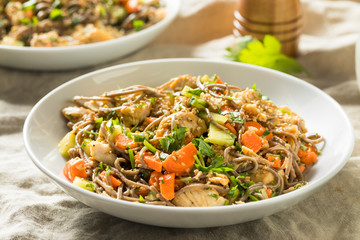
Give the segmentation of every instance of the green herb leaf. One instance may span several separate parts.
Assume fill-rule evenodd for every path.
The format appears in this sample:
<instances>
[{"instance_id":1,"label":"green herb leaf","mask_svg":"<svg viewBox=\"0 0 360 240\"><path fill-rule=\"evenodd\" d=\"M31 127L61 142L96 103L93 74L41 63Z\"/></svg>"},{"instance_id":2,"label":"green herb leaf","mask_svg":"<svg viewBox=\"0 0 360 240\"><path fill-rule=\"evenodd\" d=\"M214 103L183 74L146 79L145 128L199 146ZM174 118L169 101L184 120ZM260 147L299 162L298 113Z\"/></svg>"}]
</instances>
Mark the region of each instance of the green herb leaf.
<instances>
[{"instance_id":1,"label":"green herb leaf","mask_svg":"<svg viewBox=\"0 0 360 240\"><path fill-rule=\"evenodd\" d=\"M254 40L248 37L244 39L240 46L238 43L236 47L226 49L231 53L227 58L234 61L237 61L260 66L265 67L283 72L290 74L297 74L302 72L306 72L304 68L294 59L287 56L281 53L281 45L280 41L271 35L265 35L263 42L258 40Z\"/></svg>"},{"instance_id":2,"label":"green herb leaf","mask_svg":"<svg viewBox=\"0 0 360 240\"><path fill-rule=\"evenodd\" d=\"M51 18L49 19L56 20L61 20L62 18L62 10L57 8L54 8L51 12L49 17Z\"/></svg>"},{"instance_id":3,"label":"green herb leaf","mask_svg":"<svg viewBox=\"0 0 360 240\"><path fill-rule=\"evenodd\" d=\"M141 203L145 203L146 202L142 195L139 195L139 200L140 198L139 202Z\"/></svg>"},{"instance_id":4,"label":"green herb leaf","mask_svg":"<svg viewBox=\"0 0 360 240\"><path fill-rule=\"evenodd\" d=\"M270 132L268 129L265 129L264 133L262 135L263 139L264 138L271 133Z\"/></svg>"},{"instance_id":5,"label":"green herb leaf","mask_svg":"<svg viewBox=\"0 0 360 240\"><path fill-rule=\"evenodd\" d=\"M185 140L185 133L189 130L185 127L182 127L178 129L176 125L175 126L173 130L172 128L171 134L168 136L159 140L161 145L161 147L166 153L170 153L179 149L180 149L183 144L184 146Z\"/></svg>"},{"instance_id":6,"label":"green herb leaf","mask_svg":"<svg viewBox=\"0 0 360 240\"><path fill-rule=\"evenodd\" d=\"M189 89L191 90L187 90L186 93L189 93L197 96L200 97L200 96L203 91L200 89Z\"/></svg>"},{"instance_id":7,"label":"green herb leaf","mask_svg":"<svg viewBox=\"0 0 360 240\"><path fill-rule=\"evenodd\" d=\"M211 157L215 157L216 155L215 151L211 148L212 147L201 138L195 138L191 140L197 148L198 150L201 155Z\"/></svg>"},{"instance_id":8,"label":"green herb leaf","mask_svg":"<svg viewBox=\"0 0 360 240\"><path fill-rule=\"evenodd\" d=\"M303 151L307 151L308 149L308 147L304 145L301 145L300 147Z\"/></svg>"},{"instance_id":9,"label":"green herb leaf","mask_svg":"<svg viewBox=\"0 0 360 240\"><path fill-rule=\"evenodd\" d=\"M244 124L244 120L240 117L240 113L238 112L230 112L229 114L230 116L230 120L231 118L232 122L242 124Z\"/></svg>"},{"instance_id":10,"label":"green herb leaf","mask_svg":"<svg viewBox=\"0 0 360 240\"><path fill-rule=\"evenodd\" d=\"M256 41L256 39L248 35L240 38L236 38L236 45L233 47L229 47L225 49L229 52L229 55L227 55L224 57L232 61L239 61L239 57L243 49L247 48L248 44L252 42Z\"/></svg>"},{"instance_id":11,"label":"green herb leaf","mask_svg":"<svg viewBox=\"0 0 360 240\"><path fill-rule=\"evenodd\" d=\"M137 20L133 20L132 23L135 30L135 31L139 31L142 30L144 25L145 25L145 22L143 20L135 19Z\"/></svg>"}]
</instances>

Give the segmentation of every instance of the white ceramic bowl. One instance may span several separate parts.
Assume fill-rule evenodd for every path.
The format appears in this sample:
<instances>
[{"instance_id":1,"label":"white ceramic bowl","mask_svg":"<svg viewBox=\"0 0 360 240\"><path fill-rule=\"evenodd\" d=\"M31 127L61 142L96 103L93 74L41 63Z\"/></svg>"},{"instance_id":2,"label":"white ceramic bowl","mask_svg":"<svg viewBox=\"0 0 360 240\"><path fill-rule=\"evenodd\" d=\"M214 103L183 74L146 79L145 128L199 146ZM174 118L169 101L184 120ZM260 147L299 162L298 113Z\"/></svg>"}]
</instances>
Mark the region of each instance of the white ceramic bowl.
<instances>
[{"instance_id":1,"label":"white ceramic bowl","mask_svg":"<svg viewBox=\"0 0 360 240\"><path fill-rule=\"evenodd\" d=\"M161 21L141 31L112 40L95 43L76 46L60 47L47 48L45 47L20 47L0 45L0 65L7 67L31 70L44 70L48 71L55 70L66 70L92 66L122 57L135 51L143 47L154 39L170 25L177 15L180 8L180 0L164 0L166 7L166 17Z\"/></svg>"},{"instance_id":2,"label":"white ceramic bowl","mask_svg":"<svg viewBox=\"0 0 360 240\"><path fill-rule=\"evenodd\" d=\"M77 78L62 85L52 91L36 104L28 116L24 126L24 142L29 155L38 168L52 179L67 193L82 202L103 212L125 219L141 223L160 226L193 228L229 225L257 219L264 217L285 209L308 197L322 186L336 174L344 165L352 152L354 141L353 128L347 116L337 102L317 88L295 77L275 71L255 66L230 62L193 59L162 59L124 64L93 72ZM89 96L98 95L106 91L137 84L153 86L157 86L175 76L182 74L200 75L205 74L211 75L216 73L225 81L243 88L250 87L255 83L260 90L278 105L288 105L303 118L309 131L318 133L326 138L326 147L307 179L309 184L298 190L266 200L238 205L201 208L154 206L112 199L85 190L73 185L61 174L65 161L60 155L57 148L57 144L67 131L66 124L60 113L61 109L76 95Z\"/></svg>"}]
</instances>

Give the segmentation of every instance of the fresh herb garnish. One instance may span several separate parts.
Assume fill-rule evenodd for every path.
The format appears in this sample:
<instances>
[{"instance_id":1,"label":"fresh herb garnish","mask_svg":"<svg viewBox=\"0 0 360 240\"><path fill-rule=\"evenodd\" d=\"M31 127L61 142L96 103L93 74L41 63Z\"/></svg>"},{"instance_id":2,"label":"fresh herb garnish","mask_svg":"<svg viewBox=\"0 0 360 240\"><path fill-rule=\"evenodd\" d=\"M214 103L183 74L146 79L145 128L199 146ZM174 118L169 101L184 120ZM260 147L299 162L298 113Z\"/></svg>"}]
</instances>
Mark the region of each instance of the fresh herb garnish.
<instances>
[{"instance_id":1,"label":"fresh herb garnish","mask_svg":"<svg viewBox=\"0 0 360 240\"><path fill-rule=\"evenodd\" d=\"M189 94L195 95L199 97L200 97L200 96L203 91L200 89L190 89L185 92L187 93L191 93Z\"/></svg>"},{"instance_id":2,"label":"fresh herb garnish","mask_svg":"<svg viewBox=\"0 0 360 240\"><path fill-rule=\"evenodd\" d=\"M212 197L214 198L217 199L219 198L219 195L214 193L208 195Z\"/></svg>"},{"instance_id":3,"label":"fresh herb garnish","mask_svg":"<svg viewBox=\"0 0 360 240\"><path fill-rule=\"evenodd\" d=\"M196 168L203 172L210 172L210 170L213 172L224 172L222 173L233 171L235 170L232 167L232 165L225 165L224 163L223 156L216 156L211 162L209 166L208 167L202 166L198 164L195 163Z\"/></svg>"},{"instance_id":4,"label":"fresh herb garnish","mask_svg":"<svg viewBox=\"0 0 360 240\"><path fill-rule=\"evenodd\" d=\"M307 72L296 60L285 55L281 53L281 45L280 41L271 35L265 35L263 42L247 36L246 37L237 39L236 47L230 47L226 49L230 54L225 57L233 61L242 62L269 68L290 74L298 74L302 72Z\"/></svg>"},{"instance_id":5,"label":"fresh herb garnish","mask_svg":"<svg viewBox=\"0 0 360 240\"><path fill-rule=\"evenodd\" d=\"M95 121L95 128L98 129L99 129L103 121L103 119L101 116L100 118L96 118Z\"/></svg>"},{"instance_id":6,"label":"fresh herb garnish","mask_svg":"<svg viewBox=\"0 0 360 240\"><path fill-rule=\"evenodd\" d=\"M301 145L300 147L303 151L307 151L308 149L308 147L304 145Z\"/></svg>"},{"instance_id":7,"label":"fresh herb garnish","mask_svg":"<svg viewBox=\"0 0 360 240\"><path fill-rule=\"evenodd\" d=\"M50 16L49 14L50 19L55 20L61 20L62 18L62 10L57 8L55 8L50 12Z\"/></svg>"},{"instance_id":8,"label":"fresh herb garnish","mask_svg":"<svg viewBox=\"0 0 360 240\"><path fill-rule=\"evenodd\" d=\"M132 169L136 168L135 167L135 162L134 153L132 149L128 149L129 157Z\"/></svg>"},{"instance_id":9,"label":"fresh herb garnish","mask_svg":"<svg viewBox=\"0 0 360 240\"><path fill-rule=\"evenodd\" d=\"M185 133L189 130L185 127L177 128L177 125L175 125L174 129L171 130L171 134L168 136L159 140L162 148L164 152L169 153L170 153L177 150L181 148L182 144L183 146L185 142Z\"/></svg>"},{"instance_id":10,"label":"fresh herb garnish","mask_svg":"<svg viewBox=\"0 0 360 240\"><path fill-rule=\"evenodd\" d=\"M157 149L153 146L146 140L144 140L144 144L146 148L147 147L151 152L156 153L157 151Z\"/></svg>"},{"instance_id":11,"label":"fresh herb garnish","mask_svg":"<svg viewBox=\"0 0 360 240\"><path fill-rule=\"evenodd\" d=\"M145 138L145 135L141 133L138 134L134 136L134 141L137 142L144 142Z\"/></svg>"},{"instance_id":12,"label":"fresh herb garnish","mask_svg":"<svg viewBox=\"0 0 360 240\"><path fill-rule=\"evenodd\" d=\"M139 195L139 202L141 203L145 203L146 202L142 195Z\"/></svg>"},{"instance_id":13,"label":"fresh herb garnish","mask_svg":"<svg viewBox=\"0 0 360 240\"><path fill-rule=\"evenodd\" d=\"M135 31L139 31L143 29L143 27L145 24L146 23L142 20L138 19L134 20L132 22L133 28L134 26Z\"/></svg>"},{"instance_id":14,"label":"fresh herb garnish","mask_svg":"<svg viewBox=\"0 0 360 240\"><path fill-rule=\"evenodd\" d=\"M217 156L216 155L215 151L213 150L209 144L205 142L203 138L196 138L192 139L192 141L197 148L200 154L204 156L213 157Z\"/></svg>"},{"instance_id":15,"label":"fresh herb garnish","mask_svg":"<svg viewBox=\"0 0 360 240\"><path fill-rule=\"evenodd\" d=\"M264 138L271 133L268 129L265 129L264 133L262 135L263 139Z\"/></svg>"},{"instance_id":16,"label":"fresh herb garnish","mask_svg":"<svg viewBox=\"0 0 360 240\"><path fill-rule=\"evenodd\" d=\"M230 118L232 121L233 122L235 123L244 124L244 120L242 118L241 120L240 113L241 112L229 112Z\"/></svg>"}]
</instances>

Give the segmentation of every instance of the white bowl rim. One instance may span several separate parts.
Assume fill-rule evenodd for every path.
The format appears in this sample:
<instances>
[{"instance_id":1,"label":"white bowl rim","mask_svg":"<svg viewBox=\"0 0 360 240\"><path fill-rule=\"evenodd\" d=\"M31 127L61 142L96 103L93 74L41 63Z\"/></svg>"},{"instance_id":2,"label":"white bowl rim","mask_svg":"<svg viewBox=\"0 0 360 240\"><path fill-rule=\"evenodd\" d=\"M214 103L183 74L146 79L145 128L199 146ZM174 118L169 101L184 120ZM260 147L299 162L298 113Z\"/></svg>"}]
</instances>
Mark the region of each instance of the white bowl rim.
<instances>
[{"instance_id":1,"label":"white bowl rim","mask_svg":"<svg viewBox=\"0 0 360 240\"><path fill-rule=\"evenodd\" d=\"M172 6L171 14L167 14L164 19L140 31L127 35L122 36L118 38L113 39L94 43L84 44L74 46L48 47L23 47L7 45L0 44L0 51L5 50L17 52L49 52L47 53L55 52L53 53L59 52L79 50L83 50L101 47L105 45L113 44L117 44L119 42L126 41L130 41L134 38L141 38L141 36L146 34L147 32L151 31L155 28L159 28L168 23L173 21L178 14L180 10L181 0L166 0L165 8L168 8L169 4Z\"/></svg>"},{"instance_id":2,"label":"white bowl rim","mask_svg":"<svg viewBox=\"0 0 360 240\"><path fill-rule=\"evenodd\" d=\"M162 206L143 204L122 200L115 199L99 195L78 187L54 174L44 166L37 158L35 154L30 147L29 128L30 120L40 106L55 92L68 85L87 77L119 68L124 68L139 65L173 62L213 63L238 66L244 66L248 68L285 76L289 81L300 82L308 87L312 88L327 99L331 103L342 113L345 121L344 125L353 130L352 124L347 115L338 102L318 88L300 79L290 75L270 69L253 65L222 60L191 58L169 58L165 59L145 60L121 64L94 71L75 78L55 88L46 95L32 108L25 121L23 129L23 139L26 150L32 160L37 167L49 177L56 182L60 182L69 188L87 196L87 197L109 202L115 204L124 204L124 206L135 207L142 209L151 209L172 212L194 212L199 213L223 211L224 212L230 212L240 208L256 209L259 205L266 206L271 206L275 201L278 204L285 202L290 198L296 199L296 197L317 190L337 174L343 167L351 156L353 150L355 137L354 132L350 130L351 143L341 157L342 160L337 167L332 168L326 175L322 176L316 181L311 181L303 187L294 191L268 199L264 200L237 205L206 207L178 207Z\"/></svg>"}]
</instances>

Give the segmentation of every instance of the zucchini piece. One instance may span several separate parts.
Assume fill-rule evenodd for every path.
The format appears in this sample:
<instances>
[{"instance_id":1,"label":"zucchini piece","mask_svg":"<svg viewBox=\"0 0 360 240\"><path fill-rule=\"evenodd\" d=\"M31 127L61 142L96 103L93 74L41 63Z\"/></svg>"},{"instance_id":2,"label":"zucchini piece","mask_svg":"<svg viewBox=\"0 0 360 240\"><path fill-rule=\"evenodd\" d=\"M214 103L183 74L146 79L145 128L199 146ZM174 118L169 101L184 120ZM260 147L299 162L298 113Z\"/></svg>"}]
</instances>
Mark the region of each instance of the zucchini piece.
<instances>
[{"instance_id":1,"label":"zucchini piece","mask_svg":"<svg viewBox=\"0 0 360 240\"><path fill-rule=\"evenodd\" d=\"M206 103L207 102L199 98L193 96L192 98L191 96L190 103L189 101L190 105L193 105L191 106L195 107L199 109L203 109L208 107L209 105Z\"/></svg>"},{"instance_id":2,"label":"zucchini piece","mask_svg":"<svg viewBox=\"0 0 360 240\"><path fill-rule=\"evenodd\" d=\"M208 142L219 145L233 145L235 140L232 135L228 132L222 130L217 127L211 123L210 124L209 129L208 138L205 139L206 142Z\"/></svg>"},{"instance_id":3,"label":"zucchini piece","mask_svg":"<svg viewBox=\"0 0 360 240\"><path fill-rule=\"evenodd\" d=\"M109 137L110 141L114 142L116 137L120 134L122 133L122 129L120 125L113 125L111 129Z\"/></svg>"},{"instance_id":4,"label":"zucchini piece","mask_svg":"<svg viewBox=\"0 0 360 240\"><path fill-rule=\"evenodd\" d=\"M222 125L226 123L225 122L229 119L225 116L217 113L211 113L211 115L214 121Z\"/></svg>"},{"instance_id":5,"label":"zucchini piece","mask_svg":"<svg viewBox=\"0 0 360 240\"><path fill-rule=\"evenodd\" d=\"M94 140L87 138L85 139L84 139L81 145L82 150L88 155L90 156L91 155L90 150L90 144L88 144Z\"/></svg>"},{"instance_id":6,"label":"zucchini piece","mask_svg":"<svg viewBox=\"0 0 360 240\"><path fill-rule=\"evenodd\" d=\"M96 191L96 189L93 183L85 179L77 177L76 176L73 182L73 184L86 190L94 192Z\"/></svg>"},{"instance_id":7,"label":"zucchini piece","mask_svg":"<svg viewBox=\"0 0 360 240\"><path fill-rule=\"evenodd\" d=\"M60 149L60 154L65 158L69 159L70 157L70 155L68 153L68 151L72 148L74 148L76 144L75 141L75 132L73 131L69 132L61 139L61 140L58 145L59 151Z\"/></svg>"}]
</instances>

